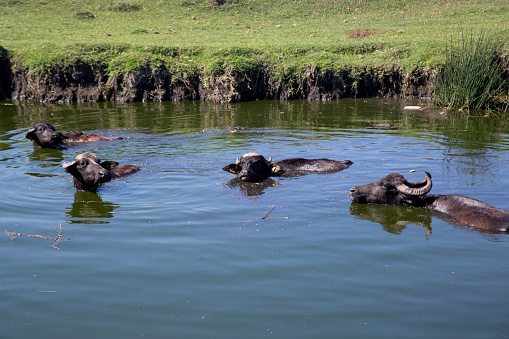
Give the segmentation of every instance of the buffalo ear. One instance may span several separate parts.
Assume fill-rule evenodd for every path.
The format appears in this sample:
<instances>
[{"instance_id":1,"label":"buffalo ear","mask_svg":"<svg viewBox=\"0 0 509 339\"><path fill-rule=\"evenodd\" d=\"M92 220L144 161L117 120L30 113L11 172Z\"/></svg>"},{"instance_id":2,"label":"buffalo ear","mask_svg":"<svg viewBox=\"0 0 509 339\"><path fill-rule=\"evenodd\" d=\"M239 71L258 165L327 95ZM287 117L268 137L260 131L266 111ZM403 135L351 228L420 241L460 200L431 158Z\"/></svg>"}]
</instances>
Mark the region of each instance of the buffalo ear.
<instances>
[{"instance_id":1,"label":"buffalo ear","mask_svg":"<svg viewBox=\"0 0 509 339\"><path fill-rule=\"evenodd\" d=\"M112 161L104 161L100 163L101 166L106 169L110 171L115 167L116 167L120 164L118 162Z\"/></svg>"},{"instance_id":2,"label":"buffalo ear","mask_svg":"<svg viewBox=\"0 0 509 339\"><path fill-rule=\"evenodd\" d=\"M225 171L235 174L239 173L242 169L238 164L230 164L226 166L222 169Z\"/></svg>"},{"instance_id":3,"label":"buffalo ear","mask_svg":"<svg viewBox=\"0 0 509 339\"><path fill-rule=\"evenodd\" d=\"M270 172L275 174L279 174L283 172L282 171L281 167L276 164L271 163L270 165L269 163Z\"/></svg>"},{"instance_id":4,"label":"buffalo ear","mask_svg":"<svg viewBox=\"0 0 509 339\"><path fill-rule=\"evenodd\" d=\"M67 173L74 175L73 173L78 173L77 168L77 162L74 161L70 163L65 163L64 161L63 167Z\"/></svg>"},{"instance_id":5,"label":"buffalo ear","mask_svg":"<svg viewBox=\"0 0 509 339\"><path fill-rule=\"evenodd\" d=\"M34 140L36 139L35 134L35 129L31 128L28 133L27 133L25 137L30 140Z\"/></svg>"}]
</instances>

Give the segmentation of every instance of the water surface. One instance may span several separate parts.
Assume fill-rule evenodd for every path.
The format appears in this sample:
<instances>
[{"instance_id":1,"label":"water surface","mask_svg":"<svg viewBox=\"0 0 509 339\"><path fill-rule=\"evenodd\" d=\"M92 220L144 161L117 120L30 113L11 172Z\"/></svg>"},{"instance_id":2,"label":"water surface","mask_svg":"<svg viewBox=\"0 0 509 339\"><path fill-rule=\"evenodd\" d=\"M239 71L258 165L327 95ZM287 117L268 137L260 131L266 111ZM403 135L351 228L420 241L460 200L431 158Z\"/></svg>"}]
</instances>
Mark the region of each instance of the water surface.
<instances>
[{"instance_id":1,"label":"water surface","mask_svg":"<svg viewBox=\"0 0 509 339\"><path fill-rule=\"evenodd\" d=\"M168 103L46 105L32 102L0 102L0 181L2 186L1 225L5 232L65 238L50 248L53 239L0 235L0 255L3 271L0 281L0 328L2 338L241 338L308 338L312 336L323 338L502 338L509 334L509 271L506 256L509 250L507 235L488 234L465 228L440 215L416 208L351 204L347 191L353 186L376 181L391 172L401 173L411 181L421 181L428 170L433 176L433 192L465 194L509 211L507 168L509 143L507 120L460 116L429 107L426 102L371 99L321 103L272 101L219 105L200 102ZM348 159L355 163L347 170L333 174L270 179L260 184L244 184L220 169L245 153L254 151L276 160L293 157ZM75 192L70 176L60 166L84 151L94 152L102 159L141 166L141 172L106 184L96 193ZM28 128L39 121L53 124L60 130L74 130L124 136L124 140L95 143L62 150L35 149L25 137ZM422 111L404 111L403 106L421 104Z\"/></svg>"}]
</instances>

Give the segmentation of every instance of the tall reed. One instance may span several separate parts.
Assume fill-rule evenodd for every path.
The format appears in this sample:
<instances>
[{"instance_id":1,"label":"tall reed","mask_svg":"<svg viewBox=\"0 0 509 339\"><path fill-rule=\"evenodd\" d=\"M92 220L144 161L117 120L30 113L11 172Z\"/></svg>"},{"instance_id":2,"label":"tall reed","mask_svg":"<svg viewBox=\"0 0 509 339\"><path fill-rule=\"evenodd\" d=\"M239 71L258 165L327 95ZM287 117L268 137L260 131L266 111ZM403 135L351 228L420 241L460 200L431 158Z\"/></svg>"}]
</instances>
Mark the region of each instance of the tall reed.
<instances>
[{"instance_id":1,"label":"tall reed","mask_svg":"<svg viewBox=\"0 0 509 339\"><path fill-rule=\"evenodd\" d=\"M434 101L436 105L465 109L463 110L480 109L490 111L508 111L507 94L508 83L504 78L504 73L500 51L503 43L494 35L482 32L476 37L472 32L469 36L461 35L461 40L455 44L452 38L446 49L446 60L438 75L437 83L434 93Z\"/></svg>"}]
</instances>

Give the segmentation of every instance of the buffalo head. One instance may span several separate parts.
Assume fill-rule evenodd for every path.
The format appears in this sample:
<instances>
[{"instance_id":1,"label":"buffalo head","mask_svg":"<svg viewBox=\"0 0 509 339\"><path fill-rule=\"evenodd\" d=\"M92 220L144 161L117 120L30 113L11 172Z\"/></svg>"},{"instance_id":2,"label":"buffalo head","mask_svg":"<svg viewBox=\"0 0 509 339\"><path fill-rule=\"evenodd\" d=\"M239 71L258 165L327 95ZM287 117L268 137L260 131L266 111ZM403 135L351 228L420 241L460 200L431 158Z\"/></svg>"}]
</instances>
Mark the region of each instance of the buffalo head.
<instances>
[{"instance_id":1,"label":"buffalo head","mask_svg":"<svg viewBox=\"0 0 509 339\"><path fill-rule=\"evenodd\" d=\"M426 171L426 177L423 181L412 183L408 182L403 176L397 173L391 173L377 182L351 188L350 192L351 200L358 203L378 204L387 205L416 205L415 201L429 192L432 187L431 175Z\"/></svg>"},{"instance_id":2,"label":"buffalo head","mask_svg":"<svg viewBox=\"0 0 509 339\"><path fill-rule=\"evenodd\" d=\"M275 166L271 162L271 157L267 161L262 155L255 153L248 153L237 159L235 164L231 164L224 167L222 170L237 174L242 181L251 182L259 182L264 180L269 177L274 170L275 170Z\"/></svg>"},{"instance_id":3,"label":"buffalo head","mask_svg":"<svg viewBox=\"0 0 509 339\"><path fill-rule=\"evenodd\" d=\"M68 163L64 162L62 165L66 172L71 174L73 177L74 184L77 190L95 192L102 183L109 181L112 177L109 169L111 166L111 162L106 162L104 166L102 166L99 159L95 154L86 152L77 156L74 160Z\"/></svg>"},{"instance_id":4,"label":"buffalo head","mask_svg":"<svg viewBox=\"0 0 509 339\"><path fill-rule=\"evenodd\" d=\"M33 126L35 127L29 129L29 131L25 137L33 141L34 146L45 148L58 148L63 147L61 144L65 137L62 133L56 132L54 127L50 124L42 123L38 123Z\"/></svg>"},{"instance_id":5,"label":"buffalo head","mask_svg":"<svg viewBox=\"0 0 509 339\"><path fill-rule=\"evenodd\" d=\"M421 207L442 213L452 218L457 222L463 225L483 231L496 233L509 231L509 211L494 207L476 199L456 194L441 195L427 194L432 189L432 184L431 175L426 171L426 177L423 181L414 183L407 182L402 175L395 173L391 173L377 182L361 186L353 187L350 192L352 202L385 205L401 205Z\"/></svg>"}]
</instances>

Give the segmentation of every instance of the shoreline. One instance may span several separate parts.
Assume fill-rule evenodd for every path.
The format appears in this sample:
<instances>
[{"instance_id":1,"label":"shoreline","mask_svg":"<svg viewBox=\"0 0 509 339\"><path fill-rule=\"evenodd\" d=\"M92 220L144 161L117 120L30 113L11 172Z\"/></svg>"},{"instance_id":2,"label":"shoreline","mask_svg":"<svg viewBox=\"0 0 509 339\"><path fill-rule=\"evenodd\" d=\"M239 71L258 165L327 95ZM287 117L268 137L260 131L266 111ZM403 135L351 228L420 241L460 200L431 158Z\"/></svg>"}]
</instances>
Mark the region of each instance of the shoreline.
<instances>
[{"instance_id":1,"label":"shoreline","mask_svg":"<svg viewBox=\"0 0 509 339\"><path fill-rule=\"evenodd\" d=\"M494 43L504 69L504 93L495 92L491 97L506 102L509 67L507 14L509 7L502 3L436 1L432 5L414 0L402 2L372 1L339 2L335 1L190 1L144 2L137 0L128 2L55 0L51 1L0 1L0 98L49 102L79 102L112 101L125 102L201 100L209 102L235 102L270 99L283 100L292 99L328 101L343 98L392 97L413 98L429 98L439 91L437 75L443 73L451 50L470 42L483 41ZM487 70L465 69L462 74L485 74ZM485 64L479 60L474 64Z\"/></svg>"},{"instance_id":2,"label":"shoreline","mask_svg":"<svg viewBox=\"0 0 509 339\"><path fill-rule=\"evenodd\" d=\"M29 100L60 103L114 101L121 102L176 101L200 100L218 103L239 102L257 100L280 100L303 99L313 101L326 101L344 98L393 97L416 98L431 98L436 77L436 71L417 67L411 72L395 66L383 68L379 67L345 68L341 70L331 70L308 66L289 77L262 64L256 65L245 71L237 70L227 66L215 74L208 74L199 68L181 70L167 66L159 67L155 69L150 66L109 75L107 65L80 63L63 66L55 64L42 71L34 70L4 56L0 62L0 99Z\"/></svg>"}]
</instances>

